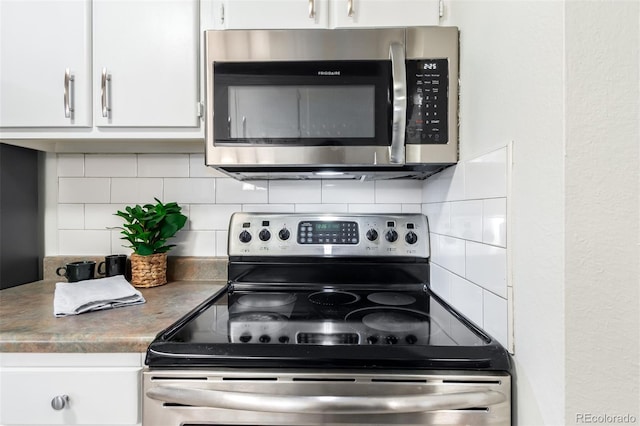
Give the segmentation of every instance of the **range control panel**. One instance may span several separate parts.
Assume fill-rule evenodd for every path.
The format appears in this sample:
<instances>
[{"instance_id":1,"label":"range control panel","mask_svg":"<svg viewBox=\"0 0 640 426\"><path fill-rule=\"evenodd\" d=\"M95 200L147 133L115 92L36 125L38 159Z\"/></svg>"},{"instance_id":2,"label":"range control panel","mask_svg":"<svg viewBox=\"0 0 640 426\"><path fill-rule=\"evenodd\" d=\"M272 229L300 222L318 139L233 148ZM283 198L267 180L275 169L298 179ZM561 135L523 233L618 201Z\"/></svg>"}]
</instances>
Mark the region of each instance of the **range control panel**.
<instances>
[{"instance_id":1,"label":"range control panel","mask_svg":"<svg viewBox=\"0 0 640 426\"><path fill-rule=\"evenodd\" d=\"M234 213L231 218L228 239L228 256L311 256L322 257L405 256L426 258L430 257L429 230L426 216L417 214L374 215L360 214L304 214L250 213Z\"/></svg>"}]
</instances>

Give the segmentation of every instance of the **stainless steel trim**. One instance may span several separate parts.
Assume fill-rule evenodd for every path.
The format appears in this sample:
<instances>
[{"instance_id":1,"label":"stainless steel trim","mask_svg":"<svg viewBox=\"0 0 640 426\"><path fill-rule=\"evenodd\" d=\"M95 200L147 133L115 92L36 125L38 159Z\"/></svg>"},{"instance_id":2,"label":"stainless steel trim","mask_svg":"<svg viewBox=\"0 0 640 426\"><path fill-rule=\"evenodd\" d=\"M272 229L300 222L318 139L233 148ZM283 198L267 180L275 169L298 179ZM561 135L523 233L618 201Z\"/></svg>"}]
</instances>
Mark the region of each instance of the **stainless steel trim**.
<instances>
[{"instance_id":1,"label":"stainless steel trim","mask_svg":"<svg viewBox=\"0 0 640 426\"><path fill-rule=\"evenodd\" d=\"M315 19L316 14L315 9L315 0L309 0L308 5L309 3L309 15L308 15L310 19Z\"/></svg>"},{"instance_id":2,"label":"stainless steel trim","mask_svg":"<svg viewBox=\"0 0 640 426\"><path fill-rule=\"evenodd\" d=\"M71 92L72 88L72 84L71 84L74 80L74 76L70 74L70 69L66 67L65 71L64 82L64 94L63 98L64 102L64 112L65 118L71 118L71 113L74 111L72 101L73 103L73 96Z\"/></svg>"},{"instance_id":3,"label":"stainless steel trim","mask_svg":"<svg viewBox=\"0 0 640 426\"><path fill-rule=\"evenodd\" d=\"M406 81L406 70L404 50L404 45L397 43L391 43L389 54L392 65L393 97L392 139L390 149L390 163L395 164L404 164L405 160L405 140L406 118L406 111L407 97L406 92L407 88Z\"/></svg>"},{"instance_id":4,"label":"stainless steel trim","mask_svg":"<svg viewBox=\"0 0 640 426\"><path fill-rule=\"evenodd\" d=\"M425 412L441 410L455 410L499 404L508 399L504 394L493 390L425 395L366 396L297 396L291 395L281 396L263 393L236 392L165 386L158 386L146 392L147 397L169 403L176 403L199 407L205 407L266 412L306 414L304 413L327 414L379 414Z\"/></svg>"},{"instance_id":5,"label":"stainless steel trim","mask_svg":"<svg viewBox=\"0 0 640 426\"><path fill-rule=\"evenodd\" d=\"M353 2L355 0L348 0L347 5L347 16L349 17L353 17L355 13Z\"/></svg>"},{"instance_id":6,"label":"stainless steel trim","mask_svg":"<svg viewBox=\"0 0 640 426\"><path fill-rule=\"evenodd\" d=\"M103 67L101 77L101 104L102 116L106 118L110 110L111 110L108 104L108 90L107 83L111 81L111 76L107 74L107 69Z\"/></svg>"}]
</instances>

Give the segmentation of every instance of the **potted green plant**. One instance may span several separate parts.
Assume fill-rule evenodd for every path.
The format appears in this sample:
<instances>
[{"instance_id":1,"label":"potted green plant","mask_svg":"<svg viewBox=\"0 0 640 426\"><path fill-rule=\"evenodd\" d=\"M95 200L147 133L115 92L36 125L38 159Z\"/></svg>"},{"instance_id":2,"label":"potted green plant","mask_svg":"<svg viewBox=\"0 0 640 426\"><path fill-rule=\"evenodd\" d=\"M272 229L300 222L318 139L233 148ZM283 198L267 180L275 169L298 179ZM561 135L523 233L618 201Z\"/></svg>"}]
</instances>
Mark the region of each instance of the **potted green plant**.
<instances>
[{"instance_id":1,"label":"potted green plant","mask_svg":"<svg viewBox=\"0 0 640 426\"><path fill-rule=\"evenodd\" d=\"M125 222L121 228L122 239L129 242L128 247L134 252L131 256L132 284L136 287L153 287L166 284L167 252L176 244L168 244L168 239L173 237L186 223L187 217L181 213L182 208L175 202L164 204L155 197L156 204L151 204L127 206L124 211L117 211L116 215L122 217Z\"/></svg>"}]
</instances>

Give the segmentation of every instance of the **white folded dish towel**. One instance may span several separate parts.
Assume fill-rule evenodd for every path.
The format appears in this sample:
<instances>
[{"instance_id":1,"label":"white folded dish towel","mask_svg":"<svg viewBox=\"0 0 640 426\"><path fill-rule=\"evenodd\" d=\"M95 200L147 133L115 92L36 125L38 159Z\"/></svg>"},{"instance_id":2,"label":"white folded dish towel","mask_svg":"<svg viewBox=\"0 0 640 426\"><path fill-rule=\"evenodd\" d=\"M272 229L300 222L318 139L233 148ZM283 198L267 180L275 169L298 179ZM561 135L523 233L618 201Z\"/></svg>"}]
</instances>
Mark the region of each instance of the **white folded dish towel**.
<instances>
[{"instance_id":1,"label":"white folded dish towel","mask_svg":"<svg viewBox=\"0 0 640 426\"><path fill-rule=\"evenodd\" d=\"M145 303L145 300L141 293L137 290L125 279L123 275L119 275L111 277L69 283L65 282L60 282L56 283L54 298L54 313L55 317L60 317L107 309L140 304Z\"/></svg>"}]
</instances>

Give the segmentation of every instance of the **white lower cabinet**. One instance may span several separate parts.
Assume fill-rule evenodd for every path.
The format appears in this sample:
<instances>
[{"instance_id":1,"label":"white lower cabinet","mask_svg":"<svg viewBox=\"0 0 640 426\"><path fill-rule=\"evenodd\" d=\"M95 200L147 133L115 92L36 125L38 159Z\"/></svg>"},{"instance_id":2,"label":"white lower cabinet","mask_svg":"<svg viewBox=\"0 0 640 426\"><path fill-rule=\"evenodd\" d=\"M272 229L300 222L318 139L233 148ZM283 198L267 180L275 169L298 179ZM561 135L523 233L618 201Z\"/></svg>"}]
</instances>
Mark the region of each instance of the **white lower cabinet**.
<instances>
[{"instance_id":1,"label":"white lower cabinet","mask_svg":"<svg viewBox=\"0 0 640 426\"><path fill-rule=\"evenodd\" d=\"M104 354L14 353L0 354L0 426L19 425L139 425L141 421L141 373L143 362L142 354L132 353Z\"/></svg>"}]
</instances>

